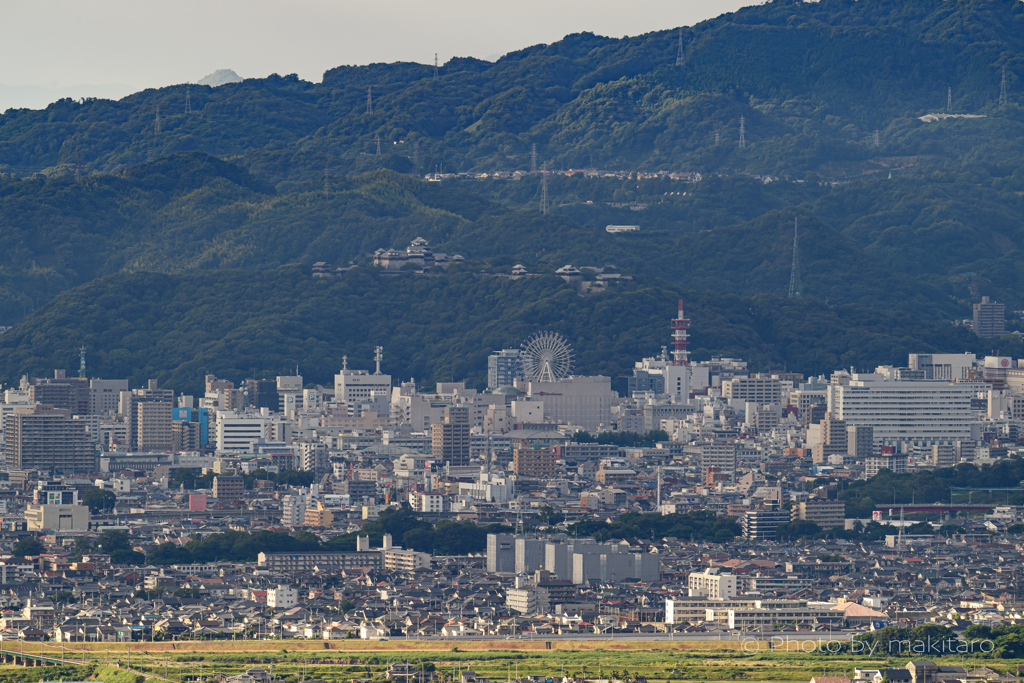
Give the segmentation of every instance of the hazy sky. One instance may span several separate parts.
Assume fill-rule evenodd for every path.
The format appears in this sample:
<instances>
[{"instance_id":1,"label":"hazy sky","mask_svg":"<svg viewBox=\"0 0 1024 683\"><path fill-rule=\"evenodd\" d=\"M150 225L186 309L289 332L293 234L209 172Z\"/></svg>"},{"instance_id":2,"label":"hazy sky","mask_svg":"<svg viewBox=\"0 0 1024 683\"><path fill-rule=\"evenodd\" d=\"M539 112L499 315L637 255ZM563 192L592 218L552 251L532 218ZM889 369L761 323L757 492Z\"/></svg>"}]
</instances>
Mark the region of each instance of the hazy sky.
<instances>
[{"instance_id":1,"label":"hazy sky","mask_svg":"<svg viewBox=\"0 0 1024 683\"><path fill-rule=\"evenodd\" d=\"M119 96L150 87L197 81L218 68L231 68L244 78L294 73L307 80L320 81L324 71L337 65L400 61L432 62L435 51L442 62L453 56L491 58L525 46L556 41L568 33L584 31L618 37L691 24L756 2L749 0L475 0L129 0L0 0L0 111L15 106L39 107L62 96Z\"/></svg>"}]
</instances>

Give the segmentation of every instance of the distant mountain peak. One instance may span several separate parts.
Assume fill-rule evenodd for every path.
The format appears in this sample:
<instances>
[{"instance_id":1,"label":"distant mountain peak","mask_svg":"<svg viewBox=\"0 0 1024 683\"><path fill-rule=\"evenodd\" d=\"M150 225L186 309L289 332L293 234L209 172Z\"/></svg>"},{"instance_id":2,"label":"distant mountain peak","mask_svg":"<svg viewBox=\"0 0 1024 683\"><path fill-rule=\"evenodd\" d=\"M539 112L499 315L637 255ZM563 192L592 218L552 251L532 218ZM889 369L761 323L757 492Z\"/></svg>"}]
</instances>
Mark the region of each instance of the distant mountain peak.
<instances>
[{"instance_id":1,"label":"distant mountain peak","mask_svg":"<svg viewBox=\"0 0 1024 683\"><path fill-rule=\"evenodd\" d=\"M243 79L231 69L219 69L205 77L198 82L199 85L205 85L213 87L229 83L242 82Z\"/></svg>"}]
</instances>

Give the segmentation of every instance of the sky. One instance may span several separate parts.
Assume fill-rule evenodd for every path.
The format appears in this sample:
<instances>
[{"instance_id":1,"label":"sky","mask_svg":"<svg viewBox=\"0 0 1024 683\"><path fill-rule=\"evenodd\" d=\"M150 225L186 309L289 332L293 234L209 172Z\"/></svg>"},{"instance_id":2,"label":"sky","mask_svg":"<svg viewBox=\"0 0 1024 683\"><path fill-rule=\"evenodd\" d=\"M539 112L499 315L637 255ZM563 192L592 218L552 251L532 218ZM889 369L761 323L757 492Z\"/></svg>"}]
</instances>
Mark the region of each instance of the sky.
<instances>
[{"instance_id":1,"label":"sky","mask_svg":"<svg viewBox=\"0 0 1024 683\"><path fill-rule=\"evenodd\" d=\"M535 44L555 42L567 34L584 31L618 37L689 25L757 2L745 0L337 0L0 0L0 112L12 107L41 108L61 97L120 97L142 89L197 81L217 69L232 69L243 78L295 73L305 80L320 82L323 72L338 65L402 61L432 63L435 51L442 63L454 55L493 59L507 52Z\"/></svg>"}]
</instances>

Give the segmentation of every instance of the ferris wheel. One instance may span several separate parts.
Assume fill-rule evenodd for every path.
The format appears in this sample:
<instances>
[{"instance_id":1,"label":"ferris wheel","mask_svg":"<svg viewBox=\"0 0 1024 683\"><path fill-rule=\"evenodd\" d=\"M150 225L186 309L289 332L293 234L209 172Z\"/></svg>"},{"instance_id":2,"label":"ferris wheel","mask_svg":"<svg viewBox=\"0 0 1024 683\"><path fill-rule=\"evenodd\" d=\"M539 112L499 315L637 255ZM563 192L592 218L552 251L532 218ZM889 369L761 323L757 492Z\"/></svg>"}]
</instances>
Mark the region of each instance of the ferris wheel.
<instances>
[{"instance_id":1,"label":"ferris wheel","mask_svg":"<svg viewBox=\"0 0 1024 683\"><path fill-rule=\"evenodd\" d=\"M570 376L574 369L575 358L571 343L562 335L554 332L542 331L534 334L522 343L520 353L521 372L525 380L540 382L553 382Z\"/></svg>"}]
</instances>

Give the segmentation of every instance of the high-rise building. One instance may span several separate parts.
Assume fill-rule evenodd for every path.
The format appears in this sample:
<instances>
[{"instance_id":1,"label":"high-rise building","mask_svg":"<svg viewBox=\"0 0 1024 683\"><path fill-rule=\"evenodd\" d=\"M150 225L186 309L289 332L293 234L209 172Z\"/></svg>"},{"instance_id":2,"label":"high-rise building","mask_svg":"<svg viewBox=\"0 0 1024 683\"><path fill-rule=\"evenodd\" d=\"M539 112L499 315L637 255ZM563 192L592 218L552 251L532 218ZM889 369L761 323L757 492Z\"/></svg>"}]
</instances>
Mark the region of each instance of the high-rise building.
<instances>
[{"instance_id":1,"label":"high-rise building","mask_svg":"<svg viewBox=\"0 0 1024 683\"><path fill-rule=\"evenodd\" d=\"M76 415L88 415L90 410L90 399L89 380L82 378L67 378L65 370L55 370L53 378L39 378L33 379L29 391L29 402L35 404L48 405L60 410L69 410Z\"/></svg>"},{"instance_id":2,"label":"high-rise building","mask_svg":"<svg viewBox=\"0 0 1024 683\"><path fill-rule=\"evenodd\" d=\"M760 404L780 404L782 387L779 379L761 374L747 377L738 377L722 382L722 394L725 399L739 399Z\"/></svg>"},{"instance_id":3,"label":"high-rise building","mask_svg":"<svg viewBox=\"0 0 1024 683\"><path fill-rule=\"evenodd\" d=\"M133 451L160 451L171 450L172 446L171 422L173 403L173 390L158 389L157 380L149 380L147 389L136 389L122 395L122 411L125 417L127 448Z\"/></svg>"},{"instance_id":4,"label":"high-rise building","mask_svg":"<svg viewBox=\"0 0 1024 683\"><path fill-rule=\"evenodd\" d=\"M829 387L829 410L834 417L852 425L872 426L874 440L882 444L893 444L902 442L924 445L936 443L950 443L971 438L971 423L974 419L970 401L981 387L989 388L985 385L968 382L949 383L940 381L889 380L878 374L852 374L848 384L834 384Z\"/></svg>"},{"instance_id":5,"label":"high-rise building","mask_svg":"<svg viewBox=\"0 0 1024 683\"><path fill-rule=\"evenodd\" d=\"M517 388L524 392L529 399L543 401L545 417L556 424L571 424L590 431L599 431L608 427L611 421L611 405L614 394L611 389L611 379L606 376L572 376L567 378L551 382L517 380Z\"/></svg>"},{"instance_id":6,"label":"high-rise building","mask_svg":"<svg viewBox=\"0 0 1024 683\"><path fill-rule=\"evenodd\" d=\"M515 448L513 456L513 471L516 476L541 479L551 479L557 474L557 462L558 456L554 448L534 449L529 442L523 441Z\"/></svg>"},{"instance_id":7,"label":"high-rise building","mask_svg":"<svg viewBox=\"0 0 1024 683\"><path fill-rule=\"evenodd\" d=\"M1005 307L1004 303L991 302L988 296L984 296L981 303L973 304L973 320L972 329L977 336L983 338L1001 337L1005 332Z\"/></svg>"},{"instance_id":8,"label":"high-rise building","mask_svg":"<svg viewBox=\"0 0 1024 683\"><path fill-rule=\"evenodd\" d=\"M776 532L779 525L790 522L790 511L778 509L754 509L746 512L740 519L740 525L745 539L752 540L773 541L776 537Z\"/></svg>"},{"instance_id":9,"label":"high-rise building","mask_svg":"<svg viewBox=\"0 0 1024 683\"><path fill-rule=\"evenodd\" d=\"M849 425L847 428L847 454L856 462L862 462L867 458L872 456L875 452L873 440L874 440L873 428L869 425Z\"/></svg>"},{"instance_id":10,"label":"high-rise building","mask_svg":"<svg viewBox=\"0 0 1024 683\"><path fill-rule=\"evenodd\" d=\"M277 381L265 379L260 380L254 379L247 379L245 382L243 392L247 392L247 407L258 409L266 408L277 413L280 409L280 398L278 392Z\"/></svg>"},{"instance_id":11,"label":"high-rise building","mask_svg":"<svg viewBox=\"0 0 1024 683\"><path fill-rule=\"evenodd\" d=\"M89 474L97 471L97 455L95 441L88 433L84 421L71 419L70 411L38 406L33 408L19 409L5 417L5 462L8 470L50 470L65 474Z\"/></svg>"},{"instance_id":12,"label":"high-rise building","mask_svg":"<svg viewBox=\"0 0 1024 683\"><path fill-rule=\"evenodd\" d=\"M486 571L493 573L514 573L516 564L515 536L508 534L487 534Z\"/></svg>"},{"instance_id":13,"label":"high-rise building","mask_svg":"<svg viewBox=\"0 0 1024 683\"><path fill-rule=\"evenodd\" d=\"M831 413L826 413L825 418L820 421L821 441L812 447L812 463L817 464L826 463L831 455L840 454L847 455L848 445L847 425L844 421L836 419Z\"/></svg>"},{"instance_id":14,"label":"high-rise building","mask_svg":"<svg viewBox=\"0 0 1024 683\"><path fill-rule=\"evenodd\" d=\"M468 408L464 406L447 406L444 411L443 423L432 425L432 457L436 462L443 463L453 466L464 466L469 465L470 455L470 429Z\"/></svg>"},{"instance_id":15,"label":"high-rise building","mask_svg":"<svg viewBox=\"0 0 1024 683\"><path fill-rule=\"evenodd\" d=\"M241 498L244 494L244 478L241 476L228 476L220 475L213 478L213 497L221 500Z\"/></svg>"},{"instance_id":16,"label":"high-rise building","mask_svg":"<svg viewBox=\"0 0 1024 683\"><path fill-rule=\"evenodd\" d=\"M495 389L506 386L513 386L516 378L519 374L520 362L520 353L518 349L505 349L496 352L488 357L488 389Z\"/></svg>"},{"instance_id":17,"label":"high-rise building","mask_svg":"<svg viewBox=\"0 0 1024 683\"><path fill-rule=\"evenodd\" d=\"M89 414L94 415L105 416L117 413L119 409L120 393L128 391L128 380L110 380L94 379L89 382Z\"/></svg>"},{"instance_id":18,"label":"high-rise building","mask_svg":"<svg viewBox=\"0 0 1024 683\"><path fill-rule=\"evenodd\" d=\"M701 472L707 472L709 468L717 468L717 472L726 477L728 481L734 481L737 464L738 445L735 441L723 440L715 440L700 444L701 456Z\"/></svg>"}]
</instances>

